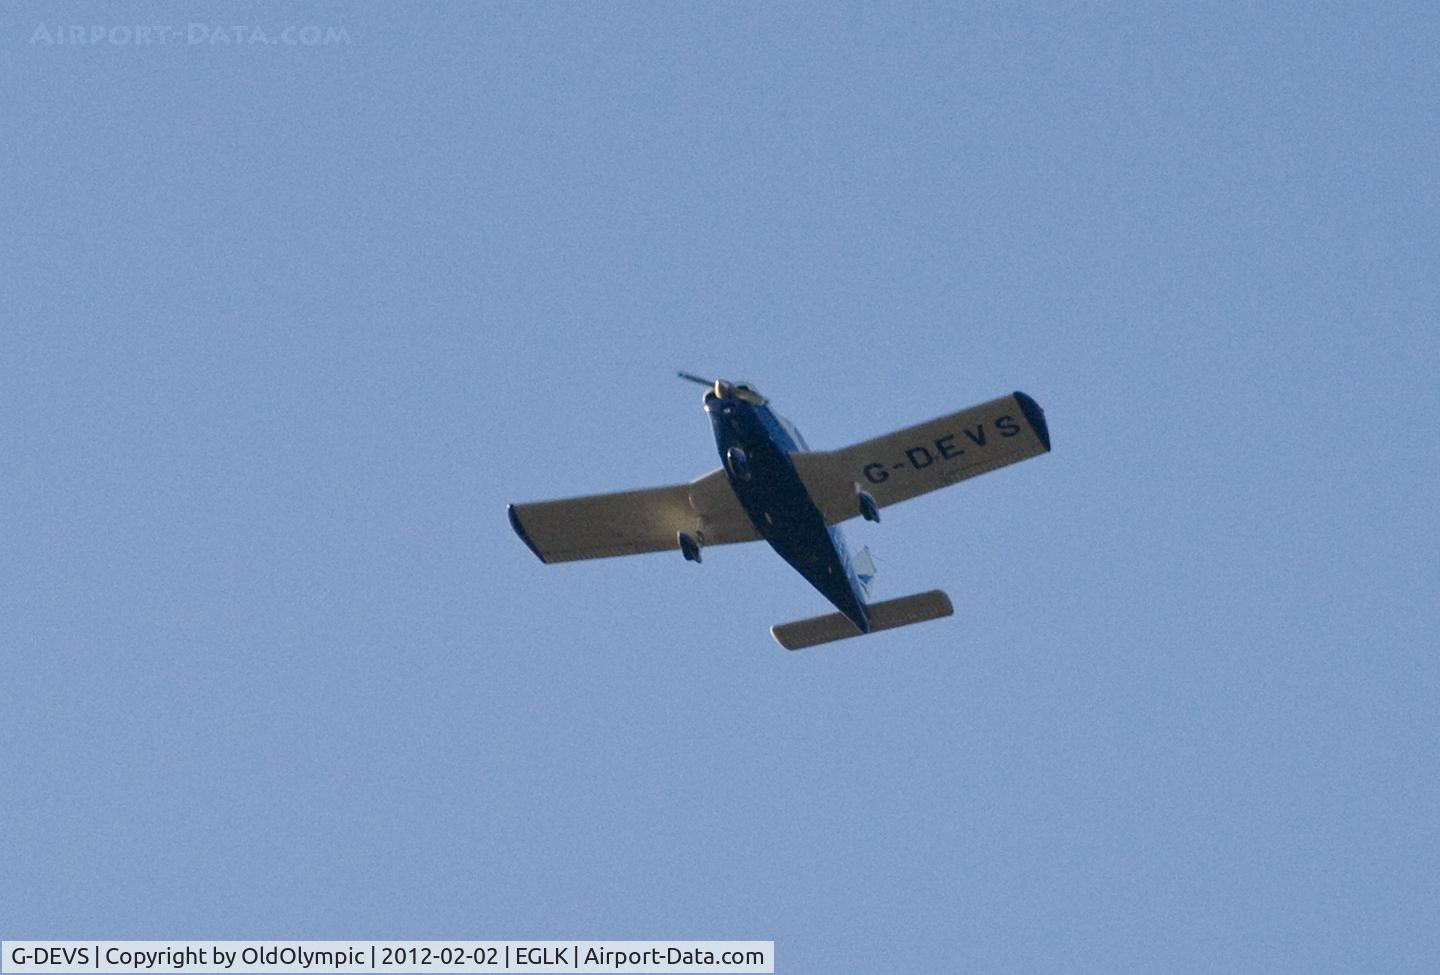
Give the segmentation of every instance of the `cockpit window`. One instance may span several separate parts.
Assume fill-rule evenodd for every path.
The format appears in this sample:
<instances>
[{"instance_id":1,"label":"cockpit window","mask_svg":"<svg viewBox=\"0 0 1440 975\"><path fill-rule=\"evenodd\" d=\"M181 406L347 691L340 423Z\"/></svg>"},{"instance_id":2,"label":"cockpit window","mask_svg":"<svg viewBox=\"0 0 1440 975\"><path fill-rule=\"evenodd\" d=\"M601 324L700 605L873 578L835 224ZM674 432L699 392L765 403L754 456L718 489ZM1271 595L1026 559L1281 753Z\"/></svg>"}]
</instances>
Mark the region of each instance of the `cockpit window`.
<instances>
[{"instance_id":1,"label":"cockpit window","mask_svg":"<svg viewBox=\"0 0 1440 975\"><path fill-rule=\"evenodd\" d=\"M785 418L777 415L777 418L784 429L802 450L810 450L801 432L796 428L792 422Z\"/></svg>"}]
</instances>

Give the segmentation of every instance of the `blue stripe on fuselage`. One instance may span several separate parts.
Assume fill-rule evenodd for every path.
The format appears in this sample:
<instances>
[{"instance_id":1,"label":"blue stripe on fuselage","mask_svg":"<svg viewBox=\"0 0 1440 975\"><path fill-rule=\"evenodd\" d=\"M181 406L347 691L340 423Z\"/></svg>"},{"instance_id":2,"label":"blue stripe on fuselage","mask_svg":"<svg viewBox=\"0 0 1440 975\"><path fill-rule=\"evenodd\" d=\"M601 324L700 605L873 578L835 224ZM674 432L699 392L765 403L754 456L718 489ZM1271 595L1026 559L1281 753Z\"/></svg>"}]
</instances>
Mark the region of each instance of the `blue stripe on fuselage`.
<instances>
[{"instance_id":1,"label":"blue stripe on fuselage","mask_svg":"<svg viewBox=\"0 0 1440 975\"><path fill-rule=\"evenodd\" d=\"M869 622L861 587L853 571L846 545L838 527L827 526L790 460L790 454L802 449L768 405L758 405L734 396L720 398L710 394L704 399L721 459L734 492L755 528L777 552L863 632L869 632ZM743 450L748 477L738 477L727 459L731 448Z\"/></svg>"}]
</instances>

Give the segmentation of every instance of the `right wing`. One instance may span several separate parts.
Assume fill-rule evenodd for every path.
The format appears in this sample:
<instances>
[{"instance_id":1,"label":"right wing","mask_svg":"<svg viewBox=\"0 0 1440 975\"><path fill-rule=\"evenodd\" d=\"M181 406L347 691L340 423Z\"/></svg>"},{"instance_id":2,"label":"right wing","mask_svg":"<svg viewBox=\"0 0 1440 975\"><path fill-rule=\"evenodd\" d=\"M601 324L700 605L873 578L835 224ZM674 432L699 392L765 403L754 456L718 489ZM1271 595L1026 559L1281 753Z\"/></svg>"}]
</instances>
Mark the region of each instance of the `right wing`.
<instances>
[{"instance_id":1,"label":"right wing","mask_svg":"<svg viewBox=\"0 0 1440 975\"><path fill-rule=\"evenodd\" d=\"M734 494L723 469L717 469L690 483L649 489L508 506L512 528L544 563L559 562L678 549L678 533L702 534L705 546L751 541L760 538Z\"/></svg>"},{"instance_id":2,"label":"right wing","mask_svg":"<svg viewBox=\"0 0 1440 975\"><path fill-rule=\"evenodd\" d=\"M1048 427L1039 405L1024 393L1017 392L959 412L834 451L794 453L790 456L807 490L829 525L858 516L857 487L869 493L882 508L1050 450Z\"/></svg>"}]
</instances>

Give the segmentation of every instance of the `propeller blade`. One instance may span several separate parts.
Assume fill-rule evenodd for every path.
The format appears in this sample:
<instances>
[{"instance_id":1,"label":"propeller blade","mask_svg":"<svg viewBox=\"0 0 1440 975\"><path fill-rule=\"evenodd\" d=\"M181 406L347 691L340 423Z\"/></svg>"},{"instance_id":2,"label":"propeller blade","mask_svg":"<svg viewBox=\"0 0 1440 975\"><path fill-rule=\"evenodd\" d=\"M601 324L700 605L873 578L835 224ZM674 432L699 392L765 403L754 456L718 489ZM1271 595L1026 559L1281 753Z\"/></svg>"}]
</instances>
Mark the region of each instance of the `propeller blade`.
<instances>
[{"instance_id":1,"label":"propeller blade","mask_svg":"<svg viewBox=\"0 0 1440 975\"><path fill-rule=\"evenodd\" d=\"M680 378L697 383L703 386L710 387L714 385L715 380L706 379L684 371L680 371L676 373Z\"/></svg>"}]
</instances>

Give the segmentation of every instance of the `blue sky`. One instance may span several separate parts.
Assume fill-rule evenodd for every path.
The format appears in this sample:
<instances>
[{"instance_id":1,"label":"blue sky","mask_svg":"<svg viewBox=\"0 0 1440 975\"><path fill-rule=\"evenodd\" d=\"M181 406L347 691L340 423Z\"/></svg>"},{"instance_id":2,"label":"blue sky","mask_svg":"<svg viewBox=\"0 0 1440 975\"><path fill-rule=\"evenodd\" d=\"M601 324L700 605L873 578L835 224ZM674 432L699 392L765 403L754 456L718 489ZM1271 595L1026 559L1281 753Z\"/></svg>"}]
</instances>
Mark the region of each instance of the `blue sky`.
<instances>
[{"instance_id":1,"label":"blue sky","mask_svg":"<svg viewBox=\"0 0 1440 975\"><path fill-rule=\"evenodd\" d=\"M1440 296L1440 19L1431 5L255 5L238 18L276 36L289 24L344 28L348 44L191 44L188 24L232 25L229 6L7 5L0 35L1 237L0 716L0 935L11 938L773 938L780 972L1431 971L1440 966L1440 716L1437 447ZM698 568L676 554L543 567L509 531L505 503L685 481L717 465L697 389L672 378L676 368L754 381L818 448L835 447L1022 388L1047 409L1054 453L903 505L849 534L880 556L879 597L943 587L957 603L955 618L796 655L775 647L768 626L827 610L821 598L762 545L713 549ZM176 25L167 45L31 43L40 25Z\"/></svg>"}]
</instances>

